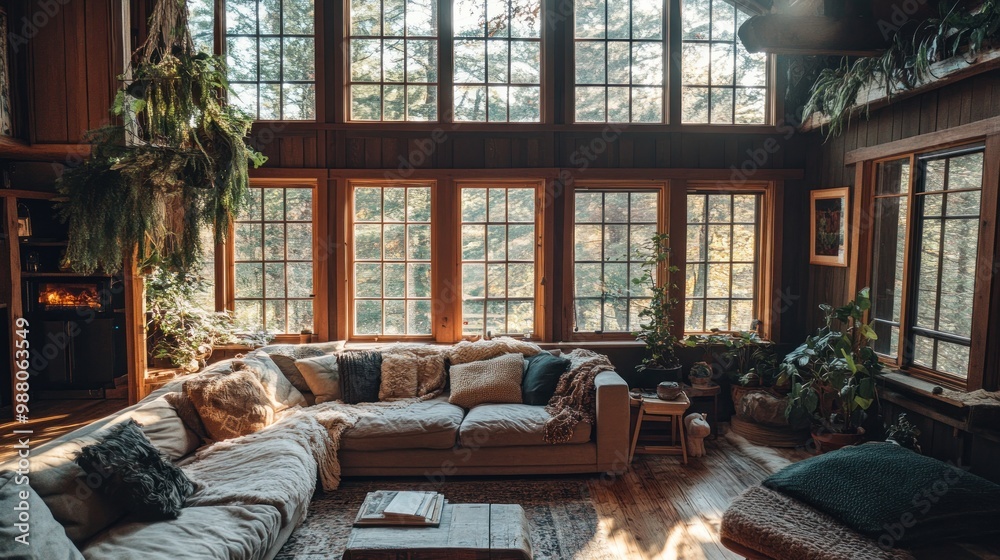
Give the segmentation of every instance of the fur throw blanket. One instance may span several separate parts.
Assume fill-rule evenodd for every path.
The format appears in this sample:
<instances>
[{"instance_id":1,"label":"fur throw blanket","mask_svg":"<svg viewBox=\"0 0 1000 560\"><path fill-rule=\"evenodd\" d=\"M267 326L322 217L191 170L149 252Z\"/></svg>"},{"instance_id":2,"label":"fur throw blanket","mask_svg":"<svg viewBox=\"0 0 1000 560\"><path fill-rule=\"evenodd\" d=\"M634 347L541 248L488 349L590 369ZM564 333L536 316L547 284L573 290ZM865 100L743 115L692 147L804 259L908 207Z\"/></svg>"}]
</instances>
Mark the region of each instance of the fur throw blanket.
<instances>
[{"instance_id":1,"label":"fur throw blanket","mask_svg":"<svg viewBox=\"0 0 1000 560\"><path fill-rule=\"evenodd\" d=\"M462 341L454 345L451 349L449 360L452 365L456 365L491 359L505 354L520 353L527 357L533 356L541 352L541 348L533 343L508 337L500 337L490 340L478 340L474 342Z\"/></svg>"},{"instance_id":2,"label":"fur throw blanket","mask_svg":"<svg viewBox=\"0 0 1000 560\"><path fill-rule=\"evenodd\" d=\"M595 378L600 372L615 370L606 356L584 349L576 349L562 357L570 360L569 369L560 378L553 396L546 407L546 411L551 415L544 427L543 439L548 443L555 444L569 442L578 423L584 421L589 422L592 426L596 426L596 397Z\"/></svg>"},{"instance_id":3,"label":"fur throw blanket","mask_svg":"<svg viewBox=\"0 0 1000 560\"><path fill-rule=\"evenodd\" d=\"M380 401L404 399L418 397L426 399L436 397L445 389L447 383L446 362L450 347L424 346L409 344L395 344L382 349L383 360L381 373L382 379L379 394Z\"/></svg>"}]
</instances>

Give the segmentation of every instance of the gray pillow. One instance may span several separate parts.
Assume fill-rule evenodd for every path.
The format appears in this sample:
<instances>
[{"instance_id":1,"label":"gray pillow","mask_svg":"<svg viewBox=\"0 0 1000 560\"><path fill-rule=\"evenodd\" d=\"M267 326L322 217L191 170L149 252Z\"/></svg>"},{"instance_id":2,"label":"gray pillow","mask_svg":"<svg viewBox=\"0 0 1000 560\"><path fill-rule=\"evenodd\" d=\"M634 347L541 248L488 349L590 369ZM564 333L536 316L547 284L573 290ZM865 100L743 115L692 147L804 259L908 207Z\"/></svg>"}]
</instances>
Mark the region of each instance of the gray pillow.
<instances>
[{"instance_id":1,"label":"gray pillow","mask_svg":"<svg viewBox=\"0 0 1000 560\"><path fill-rule=\"evenodd\" d=\"M83 556L68 537L64 529L54 518L46 504L28 484L26 476L22 477L14 471L2 471L0 475L0 542L4 543L0 548L0 558L7 559L83 560ZM28 516L27 527L17 525L23 522L18 518L23 514Z\"/></svg>"},{"instance_id":2,"label":"gray pillow","mask_svg":"<svg viewBox=\"0 0 1000 560\"><path fill-rule=\"evenodd\" d=\"M294 363L308 387L315 397L316 404L342 399L342 394L337 354L332 353L320 356L296 360Z\"/></svg>"},{"instance_id":3,"label":"gray pillow","mask_svg":"<svg viewBox=\"0 0 1000 560\"><path fill-rule=\"evenodd\" d=\"M269 355L262 351L258 350L234 361L234 367L237 371L248 370L257 375L276 413L290 407L306 405L306 401L299 390L293 386Z\"/></svg>"},{"instance_id":4,"label":"gray pillow","mask_svg":"<svg viewBox=\"0 0 1000 560\"><path fill-rule=\"evenodd\" d=\"M310 387L299 371L295 364L296 360L313 357L317 357L344 350L346 340L304 344L276 344L264 346L258 349L269 355L285 376L295 388L302 392L307 392L311 391Z\"/></svg>"}]
</instances>

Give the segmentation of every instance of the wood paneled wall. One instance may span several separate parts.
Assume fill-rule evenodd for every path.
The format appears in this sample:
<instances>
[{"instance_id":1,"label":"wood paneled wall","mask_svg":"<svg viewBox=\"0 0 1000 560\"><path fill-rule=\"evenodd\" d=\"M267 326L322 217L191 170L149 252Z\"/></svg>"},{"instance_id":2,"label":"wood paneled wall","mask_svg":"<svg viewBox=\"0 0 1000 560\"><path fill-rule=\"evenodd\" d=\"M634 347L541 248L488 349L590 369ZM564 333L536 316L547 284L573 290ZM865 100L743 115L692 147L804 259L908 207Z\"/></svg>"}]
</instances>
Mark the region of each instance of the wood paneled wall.
<instances>
[{"instance_id":1,"label":"wood paneled wall","mask_svg":"<svg viewBox=\"0 0 1000 560\"><path fill-rule=\"evenodd\" d=\"M824 143L818 132L810 132L810 142L814 147L806 161L806 179L813 178L814 184L806 184L806 189L854 186L855 176L854 166L844 166L844 157L846 153L858 148L873 146L922 134L938 131L1000 115L1000 72L993 71L905 100L871 113L870 118L855 118L845 134ZM853 294L847 293L849 269L808 265L808 288L806 299L809 303L805 324L812 329L822 323L822 315L816 306L823 302L839 305L849 301ZM804 202L800 208L809 208Z\"/></svg>"}]
</instances>

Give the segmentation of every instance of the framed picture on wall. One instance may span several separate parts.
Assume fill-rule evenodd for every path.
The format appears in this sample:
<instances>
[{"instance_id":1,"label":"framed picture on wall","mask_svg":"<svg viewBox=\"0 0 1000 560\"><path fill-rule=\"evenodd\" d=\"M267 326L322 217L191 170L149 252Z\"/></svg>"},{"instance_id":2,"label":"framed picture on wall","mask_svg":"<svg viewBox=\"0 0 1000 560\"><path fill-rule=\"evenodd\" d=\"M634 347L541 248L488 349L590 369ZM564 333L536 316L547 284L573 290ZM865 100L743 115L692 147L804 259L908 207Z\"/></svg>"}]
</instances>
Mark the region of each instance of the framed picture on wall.
<instances>
[{"instance_id":1,"label":"framed picture on wall","mask_svg":"<svg viewBox=\"0 0 1000 560\"><path fill-rule=\"evenodd\" d=\"M810 264L847 267L847 226L849 214L849 187L836 188L811 191L810 199Z\"/></svg>"}]
</instances>

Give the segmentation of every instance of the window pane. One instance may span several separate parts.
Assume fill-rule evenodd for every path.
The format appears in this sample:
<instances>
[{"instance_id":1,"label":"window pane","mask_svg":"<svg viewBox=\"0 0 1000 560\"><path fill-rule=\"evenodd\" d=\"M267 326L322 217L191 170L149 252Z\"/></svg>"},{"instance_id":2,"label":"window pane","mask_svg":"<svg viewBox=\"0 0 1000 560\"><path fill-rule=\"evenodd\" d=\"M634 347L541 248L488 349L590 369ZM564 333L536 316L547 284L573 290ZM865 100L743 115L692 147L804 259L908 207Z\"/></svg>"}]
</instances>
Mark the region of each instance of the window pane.
<instances>
[{"instance_id":1,"label":"window pane","mask_svg":"<svg viewBox=\"0 0 1000 560\"><path fill-rule=\"evenodd\" d=\"M682 0L682 47L681 62L682 122L696 124L766 124L769 92L767 55L747 53L735 30L752 15L727 0Z\"/></svg>"},{"instance_id":2,"label":"window pane","mask_svg":"<svg viewBox=\"0 0 1000 560\"><path fill-rule=\"evenodd\" d=\"M236 316L240 327L254 330L263 329L275 334L298 333L304 328L312 329L313 265L312 240L312 189L297 187L251 187L251 200L255 201L251 210L237 217L234 235ZM377 240L373 250L378 251Z\"/></svg>"},{"instance_id":3,"label":"window pane","mask_svg":"<svg viewBox=\"0 0 1000 560\"><path fill-rule=\"evenodd\" d=\"M687 332L705 332L715 329L726 331L748 330L755 317L758 287L756 282L759 250L759 232L758 209L761 194L702 193L692 192L687 195L688 230L686 251L687 267L685 278L686 307L685 328Z\"/></svg>"},{"instance_id":4,"label":"window pane","mask_svg":"<svg viewBox=\"0 0 1000 560\"><path fill-rule=\"evenodd\" d=\"M541 0L526 0L519 2L488 0L454 0L453 8L455 16L454 93L454 117L456 121L491 122L540 122L541 89L540 85L541 51L540 21L541 11Z\"/></svg>"},{"instance_id":5,"label":"window pane","mask_svg":"<svg viewBox=\"0 0 1000 560\"><path fill-rule=\"evenodd\" d=\"M462 226L462 267L463 335L478 335L523 334L532 332L534 319L535 259L534 187L497 185L486 188L460 186Z\"/></svg>"},{"instance_id":6,"label":"window pane","mask_svg":"<svg viewBox=\"0 0 1000 560\"><path fill-rule=\"evenodd\" d=\"M907 197L894 197L876 199L875 206L872 283L871 289L872 305L872 318L876 319L875 328L878 339L875 343L876 351L887 356L894 357L898 355L898 345L893 343L891 336L894 328L898 328L902 306L902 296L904 276L905 246L908 224ZM890 190L895 187L888 186L884 189Z\"/></svg>"},{"instance_id":7,"label":"window pane","mask_svg":"<svg viewBox=\"0 0 1000 560\"><path fill-rule=\"evenodd\" d=\"M312 0L285 0L281 2L273 0L227 0L226 4L226 35L227 73L231 88L230 98L234 104L250 113L258 120L315 120L316 114L315 83L316 79L315 24L314 4ZM211 13L212 2L198 0L189 4L192 21L192 28L197 48L212 52Z\"/></svg>"},{"instance_id":8,"label":"window pane","mask_svg":"<svg viewBox=\"0 0 1000 560\"><path fill-rule=\"evenodd\" d=\"M354 233L352 248L354 267L353 286L354 334L364 336L377 335L422 336L430 335L431 260L430 209L430 186L380 186L353 187Z\"/></svg>"},{"instance_id":9,"label":"window pane","mask_svg":"<svg viewBox=\"0 0 1000 560\"><path fill-rule=\"evenodd\" d=\"M649 295L647 290L632 283L632 279L642 277L641 263L657 226L658 193L646 190L602 191L575 192L574 285L574 310L575 330L582 332L630 332L639 328L638 315Z\"/></svg>"}]
</instances>

